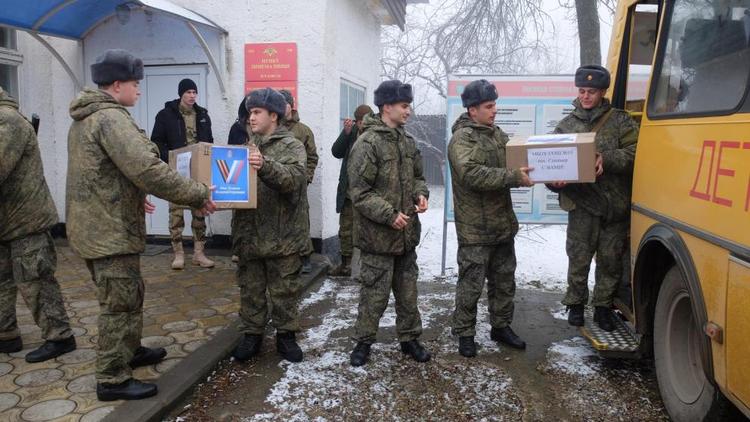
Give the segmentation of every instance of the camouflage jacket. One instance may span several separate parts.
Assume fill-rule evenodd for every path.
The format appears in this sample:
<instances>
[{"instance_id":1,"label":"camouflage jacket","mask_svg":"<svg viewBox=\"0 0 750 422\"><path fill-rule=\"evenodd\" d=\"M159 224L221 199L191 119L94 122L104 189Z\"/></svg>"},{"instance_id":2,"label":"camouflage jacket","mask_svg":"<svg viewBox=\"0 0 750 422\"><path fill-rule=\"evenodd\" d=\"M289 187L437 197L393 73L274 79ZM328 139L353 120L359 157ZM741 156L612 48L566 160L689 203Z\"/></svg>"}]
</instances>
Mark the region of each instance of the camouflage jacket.
<instances>
[{"instance_id":1,"label":"camouflage jacket","mask_svg":"<svg viewBox=\"0 0 750 422\"><path fill-rule=\"evenodd\" d=\"M379 114L369 114L364 119L363 131L352 148L348 164L349 193L354 209L354 242L362 251L377 254L399 255L413 250L419 242L421 227L418 215L415 211L415 205L420 195L429 196L423 172L422 158L414 140L401 127L393 129L383 123ZM403 230L394 230L391 226L399 211L412 218Z\"/></svg>"},{"instance_id":2,"label":"camouflage jacket","mask_svg":"<svg viewBox=\"0 0 750 422\"><path fill-rule=\"evenodd\" d=\"M621 221L629 218L632 186L632 174L638 134L638 125L625 111L612 108L609 102L606 98L600 106L587 111L581 107L580 102L576 99L573 103L575 110L559 122L553 133L579 133L591 131L599 119L611 109L612 112L605 124L598 131L595 139L597 152L602 155L604 172L594 183L577 183L569 184L560 191L560 206L568 212L575 207L581 207L592 214L602 217L607 221Z\"/></svg>"},{"instance_id":3,"label":"camouflage jacket","mask_svg":"<svg viewBox=\"0 0 750 422\"><path fill-rule=\"evenodd\" d=\"M47 184L44 177L43 167L36 135L32 126L18 111L17 102L0 88L0 222L0 242L5 242L47 230L58 222L58 215Z\"/></svg>"},{"instance_id":4,"label":"camouflage jacket","mask_svg":"<svg viewBox=\"0 0 750 422\"><path fill-rule=\"evenodd\" d=\"M258 146L266 161L258 172L257 209L236 209L232 223L233 249L234 254L249 259L281 257L298 254L305 250L309 236L306 175L305 170L306 158L304 145L282 126L268 137L251 134L249 142Z\"/></svg>"},{"instance_id":5,"label":"camouflage jacket","mask_svg":"<svg viewBox=\"0 0 750 422\"><path fill-rule=\"evenodd\" d=\"M507 135L498 127L474 123L465 112L457 119L452 128L453 135L448 147L451 174L456 227L459 245L495 245L513 238L518 230L518 224L512 205L510 188L519 187L522 179L521 170L505 168L505 146L509 140Z\"/></svg>"},{"instance_id":6,"label":"camouflage jacket","mask_svg":"<svg viewBox=\"0 0 750 422\"><path fill-rule=\"evenodd\" d=\"M313 132L308 126L300 122L298 113L296 110L292 112L292 119L286 120L285 125L288 130L292 133L294 137L301 141L306 151L306 168L307 182L308 184L312 183L319 158L317 151Z\"/></svg>"},{"instance_id":7,"label":"camouflage jacket","mask_svg":"<svg viewBox=\"0 0 750 422\"><path fill-rule=\"evenodd\" d=\"M70 114L74 121L70 128L68 138L68 167L66 201L66 228L71 247L84 259L95 259L109 256L140 253L145 249L146 228L145 224L144 203L146 194L153 194L170 202L199 209L209 197L208 188L203 184L183 178L160 159L158 148L135 123L128 111L106 92L87 88L82 91L70 106Z\"/></svg>"}]
</instances>

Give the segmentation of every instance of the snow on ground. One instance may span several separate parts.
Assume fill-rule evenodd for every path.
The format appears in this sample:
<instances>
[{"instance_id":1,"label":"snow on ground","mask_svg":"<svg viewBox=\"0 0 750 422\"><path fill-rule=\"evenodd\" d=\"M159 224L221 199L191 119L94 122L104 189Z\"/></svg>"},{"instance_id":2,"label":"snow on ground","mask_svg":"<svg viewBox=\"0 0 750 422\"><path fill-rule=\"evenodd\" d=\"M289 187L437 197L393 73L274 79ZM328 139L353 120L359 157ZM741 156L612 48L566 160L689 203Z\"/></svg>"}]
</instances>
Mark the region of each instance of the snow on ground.
<instances>
[{"instance_id":1,"label":"snow on ground","mask_svg":"<svg viewBox=\"0 0 750 422\"><path fill-rule=\"evenodd\" d=\"M331 302L323 316L321 323L307 329L300 337L300 345L305 352L305 361L293 365L283 360L278 364L284 371L283 377L273 385L265 403L273 407L273 412L255 415L245 421L280 420L298 421L319 420L360 419L378 415L378 419L409 420L413 418L464 419L514 420L522 409L521 401L512 390L510 377L501 369L490 364L478 362L470 367L451 359L445 360L437 350L433 350L433 361L428 365L418 364L401 353L396 342L373 344L370 362L364 367L354 368L349 365L350 341L339 331L351 328L356 318L359 285L348 281L327 279L318 291L303 301L305 308L326 301ZM453 295L440 290L419 295L424 327L429 326L437 315L444 317L452 311ZM498 347L489 338L488 324L480 324L477 341L485 347ZM392 298L381 324L381 329L396 324ZM409 415L410 409L420 409L418 414ZM487 313L486 305L480 305L480 312ZM451 339L451 353L456 346Z\"/></svg>"},{"instance_id":2,"label":"snow on ground","mask_svg":"<svg viewBox=\"0 0 750 422\"><path fill-rule=\"evenodd\" d=\"M548 368L561 371L568 374L586 377L591 376L599 372L601 368L599 363L601 359L594 349L590 345L587 340L581 337L576 337L555 343L550 346L547 352L547 362Z\"/></svg>"},{"instance_id":3,"label":"snow on ground","mask_svg":"<svg viewBox=\"0 0 750 422\"><path fill-rule=\"evenodd\" d=\"M565 291L567 284L567 256L565 251L566 225L522 225L515 239L517 263L516 278L518 288L537 289L560 292ZM444 190L442 186L430 186L430 208L426 213L419 215L422 226L422 237L417 250L420 273L420 280L430 280L441 275ZM457 237L454 223L449 222L447 226L446 253L446 277L455 281L458 271L457 260ZM592 262L589 284L593 289L593 273L596 265Z\"/></svg>"}]
</instances>

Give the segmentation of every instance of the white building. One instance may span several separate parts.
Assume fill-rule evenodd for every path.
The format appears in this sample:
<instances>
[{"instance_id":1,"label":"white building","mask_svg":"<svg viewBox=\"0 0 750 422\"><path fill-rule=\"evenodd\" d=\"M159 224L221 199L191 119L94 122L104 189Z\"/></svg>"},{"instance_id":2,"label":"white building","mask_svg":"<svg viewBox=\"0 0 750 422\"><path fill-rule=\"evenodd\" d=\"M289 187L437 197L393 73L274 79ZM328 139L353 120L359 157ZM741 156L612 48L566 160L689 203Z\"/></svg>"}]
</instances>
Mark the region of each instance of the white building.
<instances>
[{"instance_id":1,"label":"white building","mask_svg":"<svg viewBox=\"0 0 750 422\"><path fill-rule=\"evenodd\" d=\"M150 134L155 116L167 100L177 99L177 82L185 76L195 80L199 88L198 103L207 108L212 119L215 143L225 144L244 92L244 47L246 43L275 42L295 42L298 50L298 102L301 119L314 131L320 160L314 182L308 189L312 238L322 240L324 253L335 253L337 247L338 216L334 211L340 161L331 156L330 149L340 130L342 122L362 100L372 105L372 92L379 83L380 25L404 25L406 0L133 0L38 0L32 1L4 0L0 21L0 85L19 100L21 111L28 116L35 112L41 119L39 138L46 177L63 223L65 219L65 181L67 169L67 133L71 122L67 107L83 85L92 86L89 65L106 49L123 47L142 59L146 67L141 99L131 112L140 126ZM149 234L168 235L166 203L159 202L157 214L148 218ZM209 223L213 235L229 235L230 211L221 211L211 216Z\"/></svg>"}]
</instances>

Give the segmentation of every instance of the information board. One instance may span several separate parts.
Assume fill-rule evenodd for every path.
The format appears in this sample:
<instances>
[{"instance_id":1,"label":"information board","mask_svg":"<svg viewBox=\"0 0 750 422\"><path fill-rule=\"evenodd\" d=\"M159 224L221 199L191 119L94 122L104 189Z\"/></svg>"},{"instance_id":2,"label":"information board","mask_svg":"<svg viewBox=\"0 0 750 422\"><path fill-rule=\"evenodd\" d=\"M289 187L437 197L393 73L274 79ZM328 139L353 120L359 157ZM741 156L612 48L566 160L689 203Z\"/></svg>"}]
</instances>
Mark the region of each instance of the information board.
<instances>
[{"instance_id":1,"label":"information board","mask_svg":"<svg viewBox=\"0 0 750 422\"><path fill-rule=\"evenodd\" d=\"M573 75L535 76L501 75L477 75L465 76L458 75L449 77L447 104L447 142L451 137L450 128L459 116L467 110L462 105L460 96L465 86L473 80L486 79L495 85L499 94L495 124L512 138L551 133L559 121L573 110L572 100L577 96ZM548 189L542 183L529 188L511 189L513 204L519 222L529 224L567 224L567 218L565 211L561 210L558 203L558 195ZM450 171L448 162L445 178L446 183L445 214L446 221L455 221L454 213Z\"/></svg>"}]
</instances>

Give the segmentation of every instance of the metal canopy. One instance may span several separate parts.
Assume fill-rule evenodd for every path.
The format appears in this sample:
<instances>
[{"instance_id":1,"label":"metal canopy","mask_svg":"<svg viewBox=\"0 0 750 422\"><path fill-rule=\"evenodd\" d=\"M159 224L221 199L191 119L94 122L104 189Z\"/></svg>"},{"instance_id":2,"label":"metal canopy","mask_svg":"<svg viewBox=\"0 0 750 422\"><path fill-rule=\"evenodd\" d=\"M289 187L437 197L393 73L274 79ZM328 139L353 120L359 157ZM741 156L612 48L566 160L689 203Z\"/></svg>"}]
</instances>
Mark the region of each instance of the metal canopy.
<instances>
[{"instance_id":1,"label":"metal canopy","mask_svg":"<svg viewBox=\"0 0 750 422\"><path fill-rule=\"evenodd\" d=\"M0 25L11 27L28 32L53 54L76 84L77 88L81 88L82 84L69 65L54 48L39 35L48 35L82 41L94 29L111 18L115 17L127 19L132 11L140 10L169 15L183 21L204 51L217 77L222 93L225 93L225 86L220 68L197 27L201 26L208 29L217 31L224 35L228 34L225 30L204 16L165 0L2 0L2 13L0 13Z\"/></svg>"},{"instance_id":2,"label":"metal canopy","mask_svg":"<svg viewBox=\"0 0 750 422\"><path fill-rule=\"evenodd\" d=\"M3 12L0 16L0 24L42 34L73 39L81 40L94 28L119 12L127 14L129 10L148 9L158 13L164 13L186 21L202 25L226 34L225 30L201 15L165 0L38 0L34 1L22 0L3 0Z\"/></svg>"}]
</instances>

